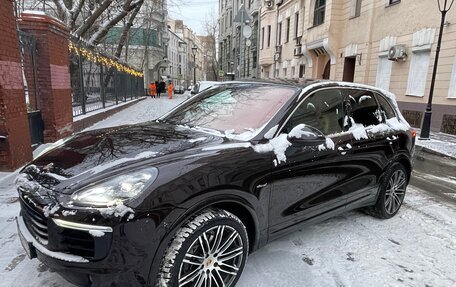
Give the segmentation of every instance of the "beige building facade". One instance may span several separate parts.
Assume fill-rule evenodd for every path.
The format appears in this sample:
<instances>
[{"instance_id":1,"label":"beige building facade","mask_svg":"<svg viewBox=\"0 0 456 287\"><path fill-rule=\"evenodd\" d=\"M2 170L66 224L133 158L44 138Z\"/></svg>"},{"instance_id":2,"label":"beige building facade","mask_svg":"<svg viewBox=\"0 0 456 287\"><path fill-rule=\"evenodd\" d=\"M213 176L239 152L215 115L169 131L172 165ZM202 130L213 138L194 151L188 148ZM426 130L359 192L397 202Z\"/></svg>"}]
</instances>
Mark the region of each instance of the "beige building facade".
<instances>
[{"instance_id":1,"label":"beige building facade","mask_svg":"<svg viewBox=\"0 0 456 287\"><path fill-rule=\"evenodd\" d=\"M356 82L377 86L396 93L401 110L413 126L420 127L428 99L440 24L440 14L436 1L398 0L265 0L261 9L260 30L260 52L259 61L262 78L300 79L309 78ZM456 133L456 7L448 13L445 27L434 95L432 129L449 133Z\"/></svg>"}]
</instances>

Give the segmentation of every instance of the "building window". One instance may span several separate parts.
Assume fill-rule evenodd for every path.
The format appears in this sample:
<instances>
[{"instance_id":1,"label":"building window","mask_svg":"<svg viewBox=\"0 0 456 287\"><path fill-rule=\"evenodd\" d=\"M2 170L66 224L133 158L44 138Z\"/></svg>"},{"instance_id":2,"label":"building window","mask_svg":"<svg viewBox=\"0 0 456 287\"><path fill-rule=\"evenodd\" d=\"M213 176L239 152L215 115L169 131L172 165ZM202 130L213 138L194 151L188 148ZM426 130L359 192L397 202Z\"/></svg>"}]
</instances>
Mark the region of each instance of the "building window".
<instances>
[{"instance_id":1,"label":"building window","mask_svg":"<svg viewBox=\"0 0 456 287\"><path fill-rule=\"evenodd\" d=\"M376 86L385 90L389 90L391 76L392 66L392 61L388 60L387 55L379 57L379 60L377 68L376 82Z\"/></svg>"},{"instance_id":2,"label":"building window","mask_svg":"<svg viewBox=\"0 0 456 287\"><path fill-rule=\"evenodd\" d=\"M388 0L388 4L391 5L396 4L401 2L401 0Z\"/></svg>"},{"instance_id":3,"label":"building window","mask_svg":"<svg viewBox=\"0 0 456 287\"><path fill-rule=\"evenodd\" d=\"M290 18L287 18L286 23L286 38L285 43L288 43L289 42L290 30Z\"/></svg>"},{"instance_id":4,"label":"building window","mask_svg":"<svg viewBox=\"0 0 456 287\"><path fill-rule=\"evenodd\" d=\"M299 12L295 14L295 28L294 35L295 39L298 38L299 22Z\"/></svg>"},{"instance_id":5,"label":"building window","mask_svg":"<svg viewBox=\"0 0 456 287\"><path fill-rule=\"evenodd\" d=\"M299 68L299 78L304 78L305 72L305 65L303 64L301 64Z\"/></svg>"},{"instance_id":6,"label":"building window","mask_svg":"<svg viewBox=\"0 0 456 287\"><path fill-rule=\"evenodd\" d=\"M361 4L362 0L352 0L351 7L351 17L359 17L361 12Z\"/></svg>"},{"instance_id":7,"label":"building window","mask_svg":"<svg viewBox=\"0 0 456 287\"><path fill-rule=\"evenodd\" d=\"M295 78L295 68L294 65L291 69L291 78Z\"/></svg>"},{"instance_id":8,"label":"building window","mask_svg":"<svg viewBox=\"0 0 456 287\"><path fill-rule=\"evenodd\" d=\"M406 94L412 96L424 96L424 95L429 67L430 59L430 50L423 51L419 51L413 52L409 72L407 90Z\"/></svg>"},{"instance_id":9,"label":"building window","mask_svg":"<svg viewBox=\"0 0 456 287\"><path fill-rule=\"evenodd\" d=\"M325 17L326 0L317 0L315 1L314 16L314 20L313 25L316 26L320 25L324 23Z\"/></svg>"},{"instance_id":10,"label":"building window","mask_svg":"<svg viewBox=\"0 0 456 287\"><path fill-rule=\"evenodd\" d=\"M268 25L268 36L267 47L270 47L271 41L271 25Z\"/></svg>"},{"instance_id":11,"label":"building window","mask_svg":"<svg viewBox=\"0 0 456 287\"><path fill-rule=\"evenodd\" d=\"M278 46L281 45L282 31L282 22L281 22L279 23L278 24L278 28L277 26L278 32L278 42L277 44Z\"/></svg>"},{"instance_id":12,"label":"building window","mask_svg":"<svg viewBox=\"0 0 456 287\"><path fill-rule=\"evenodd\" d=\"M257 68L257 57L256 53L254 53L252 59L252 67L253 69Z\"/></svg>"},{"instance_id":13,"label":"building window","mask_svg":"<svg viewBox=\"0 0 456 287\"><path fill-rule=\"evenodd\" d=\"M287 76L287 68L283 68L283 77L286 78Z\"/></svg>"},{"instance_id":14,"label":"building window","mask_svg":"<svg viewBox=\"0 0 456 287\"><path fill-rule=\"evenodd\" d=\"M262 30L262 34L261 39L262 43L261 41L261 49L265 48L264 47L264 41L265 33L265 29L263 26Z\"/></svg>"}]
</instances>

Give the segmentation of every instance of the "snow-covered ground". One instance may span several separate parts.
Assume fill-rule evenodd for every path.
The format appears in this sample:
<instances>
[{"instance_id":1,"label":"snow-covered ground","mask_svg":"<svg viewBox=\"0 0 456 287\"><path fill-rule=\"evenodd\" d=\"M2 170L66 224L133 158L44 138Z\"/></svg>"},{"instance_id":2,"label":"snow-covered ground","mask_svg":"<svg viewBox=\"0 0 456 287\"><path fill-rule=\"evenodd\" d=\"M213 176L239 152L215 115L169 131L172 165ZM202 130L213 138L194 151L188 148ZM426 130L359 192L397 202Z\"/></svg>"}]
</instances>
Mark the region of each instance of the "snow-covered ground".
<instances>
[{"instance_id":1,"label":"snow-covered ground","mask_svg":"<svg viewBox=\"0 0 456 287\"><path fill-rule=\"evenodd\" d=\"M185 100L187 98L183 95L177 95L171 100L164 97L159 99L155 99L148 97L144 100L100 122L85 130L89 130L103 128L127 124L131 124L149 121L153 120L167 112Z\"/></svg>"},{"instance_id":2,"label":"snow-covered ground","mask_svg":"<svg viewBox=\"0 0 456 287\"><path fill-rule=\"evenodd\" d=\"M437 152L451 157L456 158L456 136L440 133L435 134L431 134L431 135L429 140L422 140L418 139L416 142L417 145L424 147Z\"/></svg>"},{"instance_id":3,"label":"snow-covered ground","mask_svg":"<svg viewBox=\"0 0 456 287\"><path fill-rule=\"evenodd\" d=\"M350 212L318 224L309 226L269 244L251 255L238 285L242 287L267 286L330 286L434 286L456 286L456 207L450 203L438 201L415 187L410 187L403 207L396 217L390 220L379 220L358 212ZM33 286L72 286L37 260L29 260L22 249L16 231L15 217L19 211L16 192L13 185L14 173L1 173L0 180L0 287ZM92 129L151 120L164 113L183 100L184 96L177 96L174 100L163 99L147 99L91 127Z\"/></svg>"}]
</instances>

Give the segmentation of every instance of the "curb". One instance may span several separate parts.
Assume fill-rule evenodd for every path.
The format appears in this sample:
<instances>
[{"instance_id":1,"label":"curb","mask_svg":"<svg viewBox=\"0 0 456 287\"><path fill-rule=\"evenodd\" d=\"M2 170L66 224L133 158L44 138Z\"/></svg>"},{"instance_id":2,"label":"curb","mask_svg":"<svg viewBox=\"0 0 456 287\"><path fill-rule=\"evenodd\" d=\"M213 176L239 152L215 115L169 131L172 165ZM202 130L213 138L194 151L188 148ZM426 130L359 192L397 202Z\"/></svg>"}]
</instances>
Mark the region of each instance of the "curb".
<instances>
[{"instance_id":1,"label":"curb","mask_svg":"<svg viewBox=\"0 0 456 287\"><path fill-rule=\"evenodd\" d=\"M81 131L107 118L141 101L146 99L148 97L142 97L122 105L118 107L112 108L108 110L93 114L92 116L88 116L82 119L74 121L73 123L74 127L74 131L72 132L76 133Z\"/></svg>"},{"instance_id":2,"label":"curb","mask_svg":"<svg viewBox=\"0 0 456 287\"><path fill-rule=\"evenodd\" d=\"M454 160L456 160L456 157L454 157L450 155L445 154L422 146L416 145L416 151L421 151L430 154L442 157L447 158Z\"/></svg>"}]
</instances>

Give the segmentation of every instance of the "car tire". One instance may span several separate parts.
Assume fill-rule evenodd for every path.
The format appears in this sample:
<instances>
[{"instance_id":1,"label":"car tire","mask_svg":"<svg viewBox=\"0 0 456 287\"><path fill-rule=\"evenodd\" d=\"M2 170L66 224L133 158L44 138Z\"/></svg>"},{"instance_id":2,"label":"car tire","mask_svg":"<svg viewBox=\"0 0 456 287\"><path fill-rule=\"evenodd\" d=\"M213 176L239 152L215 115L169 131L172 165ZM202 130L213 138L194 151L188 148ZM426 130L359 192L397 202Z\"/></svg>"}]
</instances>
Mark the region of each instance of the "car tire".
<instances>
[{"instance_id":1,"label":"car tire","mask_svg":"<svg viewBox=\"0 0 456 287\"><path fill-rule=\"evenodd\" d=\"M407 171L401 163L395 162L386 169L379 189L379 193L376 204L366 209L367 213L373 216L384 219L389 219L395 216L398 212L404 200L408 181Z\"/></svg>"},{"instance_id":2,"label":"car tire","mask_svg":"<svg viewBox=\"0 0 456 287\"><path fill-rule=\"evenodd\" d=\"M249 242L246 228L240 219L228 211L217 209L206 209L189 219L176 233L164 255L158 277L156 286L166 287L217 286L235 286L245 265L249 250ZM204 280L211 280L211 284L204 285Z\"/></svg>"}]
</instances>

